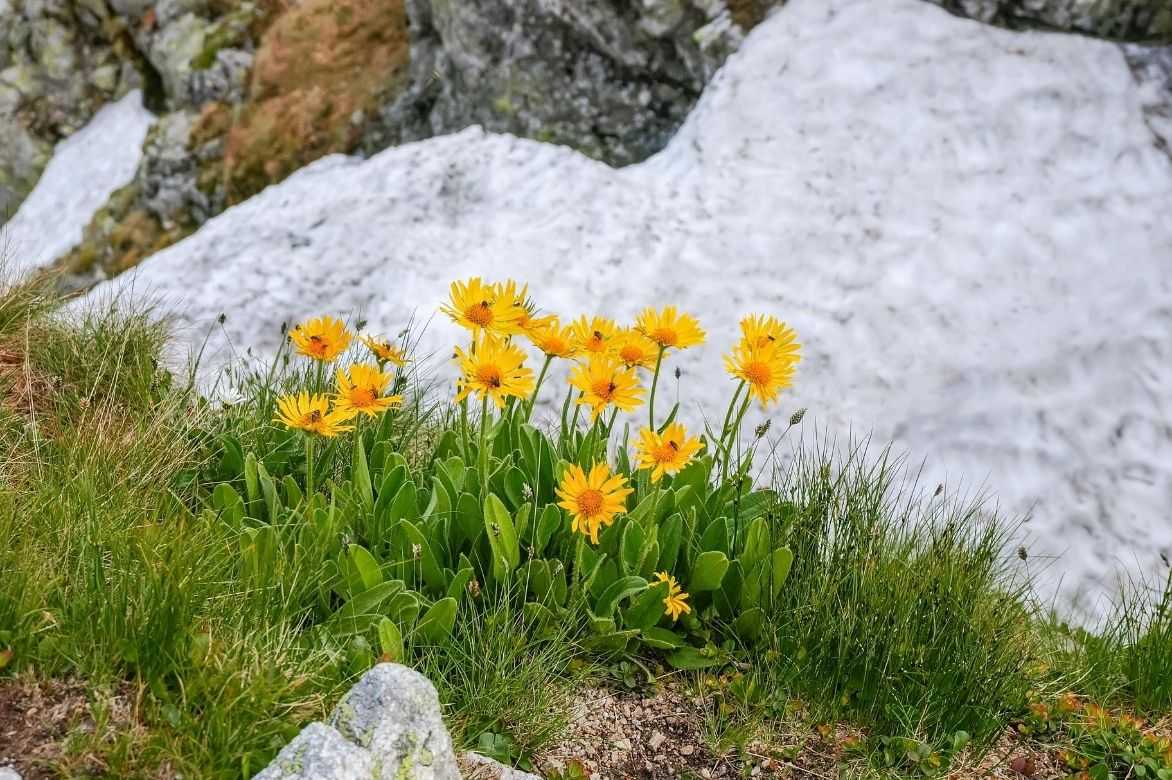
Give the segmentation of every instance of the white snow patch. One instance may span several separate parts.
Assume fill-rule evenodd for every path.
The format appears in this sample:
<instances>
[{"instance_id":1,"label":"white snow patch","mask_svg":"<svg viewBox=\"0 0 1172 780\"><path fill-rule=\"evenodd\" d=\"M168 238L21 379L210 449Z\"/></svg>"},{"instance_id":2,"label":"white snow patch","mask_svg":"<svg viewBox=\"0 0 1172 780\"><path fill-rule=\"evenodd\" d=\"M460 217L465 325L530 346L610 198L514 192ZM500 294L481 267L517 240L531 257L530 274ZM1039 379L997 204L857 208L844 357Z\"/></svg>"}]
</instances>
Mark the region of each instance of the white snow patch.
<instances>
[{"instance_id":1,"label":"white snow patch","mask_svg":"<svg viewBox=\"0 0 1172 780\"><path fill-rule=\"evenodd\" d=\"M142 106L141 91L134 90L118 101L101 108L86 126L58 144L52 158L32 191L3 230L13 262L11 270L20 272L46 265L62 255L81 241L84 229L94 214L107 200L113 192L131 180L139 163L143 141L155 117Z\"/></svg>"},{"instance_id":2,"label":"white snow patch","mask_svg":"<svg viewBox=\"0 0 1172 780\"><path fill-rule=\"evenodd\" d=\"M1081 591L1110 592L1120 566L1156 570L1159 552L1172 553L1172 300L1172 166L1143 122L1140 97L1117 46L1074 36L1007 32L960 19L918 0L793 0L757 29L717 76L669 148L644 164L616 171L567 149L472 130L386 151L366 162L338 157L323 160L212 221L120 282L164 295L193 348L213 329L212 353L226 341L263 355L280 343L279 325L322 312L360 312L391 334L415 311L429 316L452 280L475 275L525 279L544 308L566 315L596 311L629 320L644 304L674 302L699 315L710 334L708 345L680 356L686 420L720 415L732 388L719 363L743 312L776 312L801 332L806 350L796 387L774 417L806 405L824 432L867 431L928 462L923 482L989 488L1007 514L1033 513L1027 527L1033 554L1061 554L1049 577L1067 602ZM460 333L437 320L424 341L442 355ZM749 426L767 417L755 409Z\"/></svg>"}]
</instances>

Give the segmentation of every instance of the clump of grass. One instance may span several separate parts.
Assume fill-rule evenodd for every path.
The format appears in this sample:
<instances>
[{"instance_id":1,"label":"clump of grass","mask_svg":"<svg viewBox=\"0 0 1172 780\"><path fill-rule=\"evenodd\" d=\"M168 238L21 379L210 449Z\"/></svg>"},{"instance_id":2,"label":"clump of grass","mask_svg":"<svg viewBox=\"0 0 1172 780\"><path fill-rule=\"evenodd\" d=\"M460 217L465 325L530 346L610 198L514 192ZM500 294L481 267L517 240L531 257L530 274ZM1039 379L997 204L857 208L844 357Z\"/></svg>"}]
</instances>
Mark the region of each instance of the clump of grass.
<instances>
[{"instance_id":1,"label":"clump of grass","mask_svg":"<svg viewBox=\"0 0 1172 780\"><path fill-rule=\"evenodd\" d=\"M1027 582L1011 573L1004 554L1011 529L975 503L961 504L940 495L924 497L909 488L901 463L892 463L886 451L869 460L865 447L851 447L840 459L828 448L800 453L781 482L788 539L796 558L783 598L775 638L782 663L776 667L783 682L830 706L830 714L861 717L885 734L924 734L940 739L962 730L984 739L996 734L1022 706L1029 685L1026 670L1035 655Z\"/></svg>"}]
</instances>

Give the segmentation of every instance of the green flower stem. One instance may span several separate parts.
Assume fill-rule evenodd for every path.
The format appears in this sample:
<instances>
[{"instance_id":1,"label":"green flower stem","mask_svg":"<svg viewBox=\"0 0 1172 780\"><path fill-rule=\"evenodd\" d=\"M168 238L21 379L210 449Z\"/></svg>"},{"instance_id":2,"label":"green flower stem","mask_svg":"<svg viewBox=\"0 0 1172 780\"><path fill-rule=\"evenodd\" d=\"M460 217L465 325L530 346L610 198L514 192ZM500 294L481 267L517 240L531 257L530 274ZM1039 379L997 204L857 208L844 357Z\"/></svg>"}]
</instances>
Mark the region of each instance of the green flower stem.
<instances>
[{"instance_id":1,"label":"green flower stem","mask_svg":"<svg viewBox=\"0 0 1172 780\"><path fill-rule=\"evenodd\" d=\"M305 433L305 440L306 462L306 497L307 501L311 501L314 494L314 441L313 434Z\"/></svg>"},{"instance_id":2,"label":"green flower stem","mask_svg":"<svg viewBox=\"0 0 1172 780\"><path fill-rule=\"evenodd\" d=\"M583 533L577 533L577 540L575 548L573 580L571 590L573 594L580 595L579 587L581 583L581 569L583 564L585 537Z\"/></svg>"},{"instance_id":3,"label":"green flower stem","mask_svg":"<svg viewBox=\"0 0 1172 780\"><path fill-rule=\"evenodd\" d=\"M461 433L463 460L467 463L470 459L470 450L468 414L468 400L466 396L460 401Z\"/></svg>"},{"instance_id":4,"label":"green flower stem","mask_svg":"<svg viewBox=\"0 0 1172 780\"><path fill-rule=\"evenodd\" d=\"M657 357L649 399L649 424L652 431L655 431L654 407L657 384L661 369L662 362L666 349L664 346L660 346Z\"/></svg>"},{"instance_id":5,"label":"green flower stem","mask_svg":"<svg viewBox=\"0 0 1172 780\"><path fill-rule=\"evenodd\" d=\"M539 392L553 358L551 355L546 355L545 361L539 374L533 391L530 398L527 403L525 420L528 422L530 418Z\"/></svg>"},{"instance_id":6,"label":"green flower stem","mask_svg":"<svg viewBox=\"0 0 1172 780\"><path fill-rule=\"evenodd\" d=\"M751 401L751 397L747 393L736 416L735 421L732 427L728 432L728 440L723 449L723 453L721 471L721 483L723 484L727 477L727 468L732 456L732 450L740 430L744 418Z\"/></svg>"},{"instance_id":7,"label":"green flower stem","mask_svg":"<svg viewBox=\"0 0 1172 780\"><path fill-rule=\"evenodd\" d=\"M488 483L489 479L488 470L487 435L488 405L488 394L484 393L482 400L480 426L478 451L481 491L481 501L486 500L488 492Z\"/></svg>"}]
</instances>

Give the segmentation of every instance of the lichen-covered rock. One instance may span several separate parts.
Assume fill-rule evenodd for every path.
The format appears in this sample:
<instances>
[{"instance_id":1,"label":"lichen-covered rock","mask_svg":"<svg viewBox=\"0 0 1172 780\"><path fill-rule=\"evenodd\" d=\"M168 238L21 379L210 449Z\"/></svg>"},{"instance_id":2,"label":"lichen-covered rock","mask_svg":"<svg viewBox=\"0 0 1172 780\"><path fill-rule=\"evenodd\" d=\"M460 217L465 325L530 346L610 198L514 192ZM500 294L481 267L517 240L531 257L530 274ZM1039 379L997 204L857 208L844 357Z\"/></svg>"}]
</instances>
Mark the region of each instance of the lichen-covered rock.
<instances>
[{"instance_id":1,"label":"lichen-covered rock","mask_svg":"<svg viewBox=\"0 0 1172 780\"><path fill-rule=\"evenodd\" d=\"M265 769L255 776L255 780L369 780L377 775L377 764L369 753L348 741L335 730L321 723L312 723L300 732Z\"/></svg>"},{"instance_id":2,"label":"lichen-covered rock","mask_svg":"<svg viewBox=\"0 0 1172 780\"><path fill-rule=\"evenodd\" d=\"M588 4L548 0L467 0L455 4L446 0L406 0L411 32L411 85L403 97L387 106L364 144L368 151L480 124L489 129L567 145L615 165L640 161L663 147L691 108L711 74L739 44L742 36L722 0L646 0L636 3L602 0Z\"/></svg>"},{"instance_id":3,"label":"lichen-covered rock","mask_svg":"<svg viewBox=\"0 0 1172 780\"><path fill-rule=\"evenodd\" d=\"M442 720L438 697L432 684L422 675L407 667L395 664L379 664L364 675L339 703L328 721L345 738L370 752L379 763L382 780L459 780L460 776L450 738Z\"/></svg>"}]
</instances>

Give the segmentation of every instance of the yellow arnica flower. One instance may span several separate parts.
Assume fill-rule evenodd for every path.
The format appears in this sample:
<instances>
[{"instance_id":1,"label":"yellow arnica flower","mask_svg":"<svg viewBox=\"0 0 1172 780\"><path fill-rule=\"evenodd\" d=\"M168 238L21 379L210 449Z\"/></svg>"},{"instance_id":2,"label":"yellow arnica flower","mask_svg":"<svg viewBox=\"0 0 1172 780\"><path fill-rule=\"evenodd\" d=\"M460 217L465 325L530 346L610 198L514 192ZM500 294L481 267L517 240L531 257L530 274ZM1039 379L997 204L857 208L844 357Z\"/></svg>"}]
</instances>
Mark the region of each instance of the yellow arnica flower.
<instances>
[{"instance_id":1,"label":"yellow arnica flower","mask_svg":"<svg viewBox=\"0 0 1172 780\"><path fill-rule=\"evenodd\" d=\"M525 308L516 304L515 282L498 285L485 284L478 276L463 282L452 282L449 302L440 309L455 322L476 334L486 331L502 335L511 335L521 331L519 323ZM507 293L507 284L513 284L512 294Z\"/></svg>"},{"instance_id":2,"label":"yellow arnica flower","mask_svg":"<svg viewBox=\"0 0 1172 780\"><path fill-rule=\"evenodd\" d=\"M665 572L658 572L657 577L657 582L668 582L668 595L664 598L665 612L674 622L682 614L691 614L691 607L685 601L690 597L678 584L676 578Z\"/></svg>"},{"instance_id":3,"label":"yellow arnica flower","mask_svg":"<svg viewBox=\"0 0 1172 780\"><path fill-rule=\"evenodd\" d=\"M675 475L689 462L702 447L702 443L699 437L688 437L685 428L681 423L673 422L660 434L649 428L642 429L637 447L637 469L652 469L651 482L656 483L665 475Z\"/></svg>"},{"instance_id":4,"label":"yellow arnica flower","mask_svg":"<svg viewBox=\"0 0 1172 780\"><path fill-rule=\"evenodd\" d=\"M634 328L620 330L610 342L610 351L622 364L629 368L653 368L657 360L659 346Z\"/></svg>"},{"instance_id":5,"label":"yellow arnica flower","mask_svg":"<svg viewBox=\"0 0 1172 780\"><path fill-rule=\"evenodd\" d=\"M598 533L602 527L611 525L617 515L625 511L625 500L633 492L622 475L612 475L606 463L596 463L588 474L578 465L569 465L555 493L562 500L557 504L571 514L571 531L583 534L594 544L598 544Z\"/></svg>"},{"instance_id":6,"label":"yellow arnica flower","mask_svg":"<svg viewBox=\"0 0 1172 780\"><path fill-rule=\"evenodd\" d=\"M361 340L371 351L381 363L390 363L400 368L404 367L407 362L406 352L401 348L387 340L362 335Z\"/></svg>"},{"instance_id":7,"label":"yellow arnica flower","mask_svg":"<svg viewBox=\"0 0 1172 780\"><path fill-rule=\"evenodd\" d=\"M278 415L274 420L290 427L325 437L333 437L342 432L352 430L352 426L344 425L354 416L353 412L337 409L331 410L329 397L322 395L310 395L305 392L282 397L277 400Z\"/></svg>"},{"instance_id":8,"label":"yellow arnica flower","mask_svg":"<svg viewBox=\"0 0 1172 780\"><path fill-rule=\"evenodd\" d=\"M610 405L622 411L632 411L641 404L644 390L640 385L635 370L626 368L613 357L606 355L593 355L586 364L578 364L570 375L570 384L583 392L577 403L590 406L593 421Z\"/></svg>"},{"instance_id":9,"label":"yellow arnica flower","mask_svg":"<svg viewBox=\"0 0 1172 780\"><path fill-rule=\"evenodd\" d=\"M752 315L742 319L740 323L744 341L748 344L755 346L763 346L772 345L786 356L795 364L800 361L800 345L797 340L797 333L787 325L773 316Z\"/></svg>"},{"instance_id":10,"label":"yellow arnica flower","mask_svg":"<svg viewBox=\"0 0 1172 780\"><path fill-rule=\"evenodd\" d=\"M571 358L578 354L579 350L571 327L561 327L557 317L550 317L543 323L528 329L527 334L534 345L547 356L561 358Z\"/></svg>"},{"instance_id":11,"label":"yellow arnica flower","mask_svg":"<svg viewBox=\"0 0 1172 780\"><path fill-rule=\"evenodd\" d=\"M792 382L796 360L788 353L776 347L771 343L764 346L755 346L743 341L738 343L731 354L724 356L726 369L734 378L747 382L750 394L760 400L762 406L766 406L776 399L781 390L789 386Z\"/></svg>"},{"instance_id":12,"label":"yellow arnica flower","mask_svg":"<svg viewBox=\"0 0 1172 780\"><path fill-rule=\"evenodd\" d=\"M617 326L614 321L603 317L595 317L588 319L583 315L573 322L572 326L575 339L581 351L591 354L601 354L607 351L610 341L614 336L617 330Z\"/></svg>"},{"instance_id":13,"label":"yellow arnica flower","mask_svg":"<svg viewBox=\"0 0 1172 780\"><path fill-rule=\"evenodd\" d=\"M308 321L297 326L290 332L289 337L301 354L316 360L327 362L333 361L348 348L352 337L342 321L329 316L322 316Z\"/></svg>"},{"instance_id":14,"label":"yellow arnica flower","mask_svg":"<svg viewBox=\"0 0 1172 780\"><path fill-rule=\"evenodd\" d=\"M462 372L456 402L462 401L472 393L476 393L482 398L489 397L498 408L504 408L506 398L511 396L523 398L532 392L535 382L532 370L523 365L526 355L520 347L489 335L475 341L473 350L468 354L458 347L455 351L455 357Z\"/></svg>"},{"instance_id":15,"label":"yellow arnica flower","mask_svg":"<svg viewBox=\"0 0 1172 780\"><path fill-rule=\"evenodd\" d=\"M648 307L637 318L635 328L661 347L682 349L703 343L705 334L694 317L685 313L678 312L676 306L665 306L661 311Z\"/></svg>"},{"instance_id":16,"label":"yellow arnica flower","mask_svg":"<svg viewBox=\"0 0 1172 780\"><path fill-rule=\"evenodd\" d=\"M339 369L336 376L337 390L335 397L335 409L356 414L361 413L373 417L401 404L403 399L401 395L383 396L393 380L390 374L382 372L378 367L364 364L357 364L350 367L348 373Z\"/></svg>"}]
</instances>

